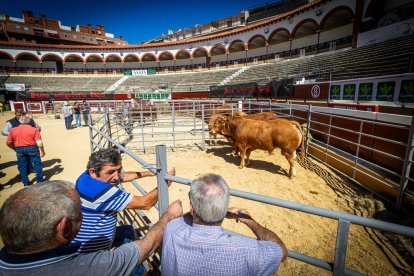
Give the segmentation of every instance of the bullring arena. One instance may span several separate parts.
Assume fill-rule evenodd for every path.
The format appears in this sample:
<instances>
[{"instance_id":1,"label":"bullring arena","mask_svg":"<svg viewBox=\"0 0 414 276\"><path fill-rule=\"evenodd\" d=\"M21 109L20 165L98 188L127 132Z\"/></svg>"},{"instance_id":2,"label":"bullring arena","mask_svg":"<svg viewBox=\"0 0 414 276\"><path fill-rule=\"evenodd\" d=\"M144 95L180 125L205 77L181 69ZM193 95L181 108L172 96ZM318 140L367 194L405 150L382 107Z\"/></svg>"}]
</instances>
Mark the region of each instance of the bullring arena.
<instances>
[{"instance_id":1,"label":"bullring arena","mask_svg":"<svg viewBox=\"0 0 414 276\"><path fill-rule=\"evenodd\" d=\"M141 238L157 220L165 205L177 199L182 200L185 213L189 211L188 186L191 180L205 173L222 175L232 189L230 206L246 208L254 219L277 234L287 246L290 255L277 272L281 275L414 275L414 172L412 168L414 147L414 28L414 4L409 1L315 1L292 0L280 1L191 29L181 30L146 43L134 45L106 34L101 27L78 27L68 33L68 28L44 17L38 18L26 10L23 19L0 15L0 101L5 105L0 117L1 129L14 114L15 109L22 108L41 126L46 155L41 159L46 180L66 180L74 182L85 169L89 155L100 148L114 147L122 152L124 171L158 170L159 179L174 181L167 193L163 191L163 183L155 178L145 178L121 185L125 190L138 195L157 187L162 195L156 208L145 211L124 211L118 217L119 222L132 224ZM209 133L209 118L218 113L230 116L243 113L247 114L270 113L284 119L297 121L301 126L305 149L296 160L297 177L288 178L289 163L277 147L272 153L258 149L251 153L249 166L239 169L240 157L231 154L232 145L220 134L212 144ZM0 206L13 193L23 188L17 167L16 154L7 147L3 135L0 144ZM66 130L61 109L65 101L71 103L85 101L91 106L92 125ZM223 226L231 235L238 234L256 237L247 227L234 221L225 220ZM148 275L158 275L162 272L159 249L144 264ZM176 177L163 174L171 167L176 167ZM28 177L34 181L34 173Z\"/></svg>"}]
</instances>

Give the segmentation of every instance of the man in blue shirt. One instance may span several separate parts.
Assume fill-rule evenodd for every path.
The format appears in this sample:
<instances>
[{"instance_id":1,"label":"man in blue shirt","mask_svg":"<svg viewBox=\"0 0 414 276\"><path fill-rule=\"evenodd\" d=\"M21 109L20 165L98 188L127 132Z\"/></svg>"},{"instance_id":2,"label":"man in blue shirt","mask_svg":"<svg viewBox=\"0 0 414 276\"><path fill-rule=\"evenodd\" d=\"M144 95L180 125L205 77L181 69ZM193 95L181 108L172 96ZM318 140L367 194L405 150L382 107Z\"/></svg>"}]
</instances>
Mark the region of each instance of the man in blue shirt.
<instances>
[{"instance_id":1,"label":"man in blue shirt","mask_svg":"<svg viewBox=\"0 0 414 276\"><path fill-rule=\"evenodd\" d=\"M182 217L172 220L167 226L164 232L161 263L162 275L232 275L236 276L240 275L247 276L270 275L276 273L280 264L287 256L287 250L285 245L275 233L265 228L253 219L246 210L238 208L228 208L229 202L229 187L221 176L213 174L208 174L195 179L192 183L189 194L190 202L190 213ZM241 236L229 236L221 226L224 218L235 219L243 223L253 231L257 239Z\"/></svg>"},{"instance_id":2,"label":"man in blue shirt","mask_svg":"<svg viewBox=\"0 0 414 276\"><path fill-rule=\"evenodd\" d=\"M173 202L155 225L151 228L143 239L123 245L113 250L102 250L98 252L83 254L78 254L79 244L68 245L79 230L82 219L81 205L79 195L72 187L71 183L64 181L47 181L30 186L17 192L9 197L0 210L0 235L5 246L0 251L0 275L16 276L21 275L89 275L129 275L136 269L137 265L147 258L160 244L162 239L162 233L167 223L172 219L182 215L181 201Z\"/></svg>"},{"instance_id":3,"label":"man in blue shirt","mask_svg":"<svg viewBox=\"0 0 414 276\"><path fill-rule=\"evenodd\" d=\"M89 252L95 252L99 250L108 250L113 246L117 246L129 240L135 240L133 229L131 225L116 226L117 213L125 209L138 209L149 210L158 200L157 187L144 196L136 196L119 189L116 185L122 182L129 182L136 179L156 175L150 171L136 172L122 172L122 159L120 154L116 149L109 148L100 150L91 154L87 165L87 169L78 179L76 183L76 189L81 197L83 218L81 228L74 241L82 243L80 250L82 253ZM174 167L168 174L175 175Z\"/></svg>"}]
</instances>

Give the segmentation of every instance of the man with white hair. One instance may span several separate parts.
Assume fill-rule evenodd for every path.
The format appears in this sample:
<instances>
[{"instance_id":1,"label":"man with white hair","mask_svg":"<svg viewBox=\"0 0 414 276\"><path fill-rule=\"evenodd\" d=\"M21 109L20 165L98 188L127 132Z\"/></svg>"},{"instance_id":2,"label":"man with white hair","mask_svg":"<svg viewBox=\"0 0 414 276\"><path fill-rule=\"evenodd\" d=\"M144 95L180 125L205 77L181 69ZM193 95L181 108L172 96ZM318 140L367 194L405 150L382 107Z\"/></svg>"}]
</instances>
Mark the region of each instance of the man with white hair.
<instances>
[{"instance_id":1,"label":"man with white hair","mask_svg":"<svg viewBox=\"0 0 414 276\"><path fill-rule=\"evenodd\" d=\"M73 116L71 106L70 108L69 102L65 101L63 107L62 106L62 111L64 118L65 122L65 126L67 130L71 129L71 125L73 120Z\"/></svg>"},{"instance_id":2,"label":"man with white hair","mask_svg":"<svg viewBox=\"0 0 414 276\"><path fill-rule=\"evenodd\" d=\"M189 194L190 202L190 212L183 217L172 220L167 226L163 236L163 243L161 263L162 275L244 275L270 275L276 273L280 264L287 256L287 250L285 245L275 233L265 228L253 219L246 210L238 208L229 208L229 187L221 176L213 174L208 174L195 179L192 183ZM224 218L235 219L243 223L253 231L257 239L241 236L230 236L221 226Z\"/></svg>"},{"instance_id":3,"label":"man with white hair","mask_svg":"<svg viewBox=\"0 0 414 276\"><path fill-rule=\"evenodd\" d=\"M19 119L23 116L27 115L26 114L23 109L15 109L15 117L7 121L2 131L2 134L3 136L7 136L12 128L16 127L20 125ZM30 119L30 125L40 130L41 132L41 127L32 119Z\"/></svg>"},{"instance_id":4,"label":"man with white hair","mask_svg":"<svg viewBox=\"0 0 414 276\"><path fill-rule=\"evenodd\" d=\"M29 164L33 164L36 175L36 182L43 182L43 171L41 163L41 159L45 154L44 148L42 140L39 130L40 129L30 126L31 120L28 116L23 116L19 118L20 125L11 129L8 135L7 140L7 146L15 151L17 156L18 171L19 169L20 176L25 187L29 186L30 182L28 176Z\"/></svg>"}]
</instances>

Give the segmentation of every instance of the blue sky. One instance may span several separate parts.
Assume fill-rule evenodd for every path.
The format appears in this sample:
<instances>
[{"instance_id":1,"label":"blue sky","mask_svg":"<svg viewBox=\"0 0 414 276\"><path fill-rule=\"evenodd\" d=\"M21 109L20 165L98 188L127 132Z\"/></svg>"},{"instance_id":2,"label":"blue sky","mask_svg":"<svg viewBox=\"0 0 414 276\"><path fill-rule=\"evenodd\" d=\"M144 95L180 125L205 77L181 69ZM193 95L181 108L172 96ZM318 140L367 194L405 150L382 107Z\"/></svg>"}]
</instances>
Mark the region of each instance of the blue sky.
<instances>
[{"instance_id":1,"label":"blue sky","mask_svg":"<svg viewBox=\"0 0 414 276\"><path fill-rule=\"evenodd\" d=\"M0 0L0 14L5 14L15 17L22 18L22 11L25 9L31 10L35 16L45 15L49 18L53 19L60 20L63 25L73 27L77 25L86 25L90 23L93 26L100 25L104 25L107 32L112 33L117 37L122 36L131 44L135 44L158 37L163 33L167 34L169 28L176 32L178 28L184 29L193 27L197 24L203 24L239 13L243 10L259 4L265 4L267 0L206 0L202 1L194 0L173 0L137 1L115 0L88 1L72 0L37 1L33 0Z\"/></svg>"}]
</instances>

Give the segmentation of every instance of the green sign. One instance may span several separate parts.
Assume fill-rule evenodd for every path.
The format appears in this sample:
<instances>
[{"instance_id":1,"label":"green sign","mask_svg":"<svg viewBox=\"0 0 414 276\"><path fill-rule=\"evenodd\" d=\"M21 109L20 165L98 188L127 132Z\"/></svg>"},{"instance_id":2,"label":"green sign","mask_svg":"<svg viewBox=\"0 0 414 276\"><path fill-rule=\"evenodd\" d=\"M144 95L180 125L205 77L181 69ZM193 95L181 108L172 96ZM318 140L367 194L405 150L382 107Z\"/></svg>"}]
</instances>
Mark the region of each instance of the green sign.
<instances>
[{"instance_id":1,"label":"green sign","mask_svg":"<svg viewBox=\"0 0 414 276\"><path fill-rule=\"evenodd\" d=\"M344 87L343 100L355 100L355 96L356 86L355 84L345 84Z\"/></svg>"},{"instance_id":2,"label":"green sign","mask_svg":"<svg viewBox=\"0 0 414 276\"><path fill-rule=\"evenodd\" d=\"M395 81L390 81L388 82L379 82L377 88L377 93L376 100L379 101L393 101L395 85Z\"/></svg>"},{"instance_id":3,"label":"green sign","mask_svg":"<svg viewBox=\"0 0 414 276\"><path fill-rule=\"evenodd\" d=\"M147 69L147 74L150 75L155 75L156 74L156 70L154 69Z\"/></svg>"},{"instance_id":4,"label":"green sign","mask_svg":"<svg viewBox=\"0 0 414 276\"><path fill-rule=\"evenodd\" d=\"M401 84L399 99L400 102L414 102L414 80L403 80L402 79Z\"/></svg>"},{"instance_id":5,"label":"green sign","mask_svg":"<svg viewBox=\"0 0 414 276\"><path fill-rule=\"evenodd\" d=\"M168 93L137 93L135 96L136 99L168 99L170 94Z\"/></svg>"},{"instance_id":6,"label":"green sign","mask_svg":"<svg viewBox=\"0 0 414 276\"><path fill-rule=\"evenodd\" d=\"M331 85L330 90L330 99L333 100L340 100L340 85Z\"/></svg>"},{"instance_id":7,"label":"green sign","mask_svg":"<svg viewBox=\"0 0 414 276\"><path fill-rule=\"evenodd\" d=\"M360 83L359 85L359 89L358 100L365 101L370 101L372 100L373 84L374 83Z\"/></svg>"},{"instance_id":8,"label":"green sign","mask_svg":"<svg viewBox=\"0 0 414 276\"><path fill-rule=\"evenodd\" d=\"M125 70L127 71L123 71L123 75L126 76L132 76L132 71L130 70Z\"/></svg>"}]
</instances>

